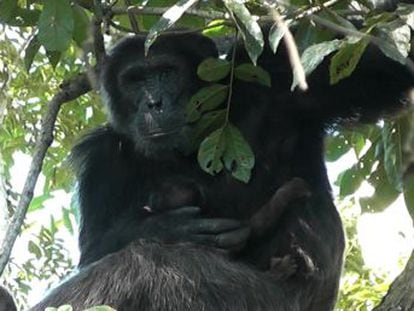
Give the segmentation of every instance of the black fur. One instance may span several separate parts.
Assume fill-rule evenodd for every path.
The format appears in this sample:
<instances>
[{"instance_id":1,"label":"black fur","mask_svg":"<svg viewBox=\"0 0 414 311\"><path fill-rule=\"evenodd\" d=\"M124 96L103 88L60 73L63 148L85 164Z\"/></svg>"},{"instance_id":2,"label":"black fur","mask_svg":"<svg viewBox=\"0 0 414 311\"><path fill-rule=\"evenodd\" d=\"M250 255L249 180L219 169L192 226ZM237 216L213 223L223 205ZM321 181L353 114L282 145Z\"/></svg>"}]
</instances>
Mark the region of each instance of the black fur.
<instances>
[{"instance_id":1,"label":"black fur","mask_svg":"<svg viewBox=\"0 0 414 311\"><path fill-rule=\"evenodd\" d=\"M17 309L14 301L11 295L10 294L4 287L0 286L0 311L16 311Z\"/></svg>"},{"instance_id":2,"label":"black fur","mask_svg":"<svg viewBox=\"0 0 414 311\"><path fill-rule=\"evenodd\" d=\"M72 303L76 311L94 304L108 304L122 311L143 310L230 310L326 311L333 310L338 288L344 244L341 222L332 200L323 157L323 142L326 125L344 118L360 121L372 121L403 106L405 96L414 84L413 78L405 67L386 58L375 47L369 47L354 75L335 86L330 86L326 63L309 77L310 90L306 93L290 91L291 72L285 51L281 49L275 57L266 51L259 63L272 74L273 85L271 89L250 83L235 82L231 118L251 145L256 156L256 163L250 184L241 183L223 173L213 178L200 170L194 154L186 155L180 152L189 128L184 125L181 131L163 142L148 143L132 128L139 113L124 101L117 80L123 65L142 61L143 37L134 37L124 41L115 48L104 71L103 82L111 117L111 125L97 129L74 148L74 156L79 182L82 223L80 238L81 255L80 272L55 290L39 305L31 309L37 311L48 305ZM247 234L244 224L271 199L275 191L296 176L309 183L312 197L304 204L292 204L283 214L275 227L259 239ZM200 86L195 77L196 64L204 57L216 54L207 41L195 35L166 36L152 49L153 56L172 60L170 65L191 69L184 83L192 92ZM157 212L149 211L150 194L156 192L166 179L183 175L198 184L203 190L201 209L189 207ZM270 258L295 257L296 268L292 276L282 280L260 271L269 268ZM216 249L227 250L245 245L235 261ZM244 61L246 57L241 52L237 61ZM173 122L182 122L180 116Z\"/></svg>"},{"instance_id":3,"label":"black fur","mask_svg":"<svg viewBox=\"0 0 414 311\"><path fill-rule=\"evenodd\" d=\"M46 306L55 305L57 301L70 303L77 311L89 306L104 304L115 306L119 311L128 310L151 310L176 311L209 310L213 311L230 310L296 310L284 308L282 302L286 290L273 283L273 277L266 273L262 273L240 264L231 262L221 254L209 249L202 249L191 244L165 245L154 242L136 241L117 253L111 254L85 268L62 286L56 289L33 310L43 310ZM129 263L128 265L120 264L120 261ZM97 279L105 281L97 283ZM296 304L292 300L292 307Z\"/></svg>"}]
</instances>

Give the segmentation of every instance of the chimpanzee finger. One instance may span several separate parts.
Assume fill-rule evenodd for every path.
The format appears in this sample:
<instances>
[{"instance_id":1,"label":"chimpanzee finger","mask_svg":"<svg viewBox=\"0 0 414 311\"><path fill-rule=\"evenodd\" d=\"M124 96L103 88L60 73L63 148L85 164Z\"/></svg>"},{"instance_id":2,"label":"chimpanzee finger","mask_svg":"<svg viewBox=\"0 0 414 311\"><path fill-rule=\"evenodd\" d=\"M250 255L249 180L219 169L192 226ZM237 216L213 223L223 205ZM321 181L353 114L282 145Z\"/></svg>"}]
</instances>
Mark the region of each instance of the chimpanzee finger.
<instances>
[{"instance_id":1,"label":"chimpanzee finger","mask_svg":"<svg viewBox=\"0 0 414 311\"><path fill-rule=\"evenodd\" d=\"M233 248L240 245L245 243L250 235L252 233L251 232L250 228L246 226L241 228L240 229L228 232L217 235L216 238L217 247L222 248Z\"/></svg>"},{"instance_id":2,"label":"chimpanzee finger","mask_svg":"<svg viewBox=\"0 0 414 311\"><path fill-rule=\"evenodd\" d=\"M205 219L195 219L190 222L187 227L190 232L198 233L215 234L237 229L241 227L242 223L239 221L231 219L219 218L215 218L209 219L203 218Z\"/></svg>"},{"instance_id":3,"label":"chimpanzee finger","mask_svg":"<svg viewBox=\"0 0 414 311\"><path fill-rule=\"evenodd\" d=\"M207 245L208 246L225 249L229 250L238 248L242 245L244 245L246 241L250 234L250 230L247 226L242 228L217 235L201 234L196 234L191 236L191 241L197 244Z\"/></svg>"},{"instance_id":4,"label":"chimpanzee finger","mask_svg":"<svg viewBox=\"0 0 414 311\"><path fill-rule=\"evenodd\" d=\"M186 206L182 207L175 209L166 212L165 215L172 216L190 216L199 214L201 212L201 208L200 207L192 206Z\"/></svg>"}]
</instances>

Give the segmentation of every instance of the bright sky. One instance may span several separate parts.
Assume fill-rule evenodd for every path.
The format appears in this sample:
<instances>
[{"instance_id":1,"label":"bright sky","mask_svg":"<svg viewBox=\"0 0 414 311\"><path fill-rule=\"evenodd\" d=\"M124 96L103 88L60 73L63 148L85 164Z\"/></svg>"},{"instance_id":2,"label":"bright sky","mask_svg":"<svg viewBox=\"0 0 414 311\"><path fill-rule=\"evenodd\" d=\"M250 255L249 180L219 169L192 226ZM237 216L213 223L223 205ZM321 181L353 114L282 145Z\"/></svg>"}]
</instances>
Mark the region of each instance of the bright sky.
<instances>
[{"instance_id":1,"label":"bright sky","mask_svg":"<svg viewBox=\"0 0 414 311\"><path fill-rule=\"evenodd\" d=\"M403 267L401 262L405 263L413 248L414 242L414 231L411 218L406 209L402 195L395 202L382 213L370 214L365 214L361 216L358 222L358 236L365 262L371 268L381 272L389 273L390 278L394 279L401 271ZM351 150L337 161L332 163L327 163L328 173L333 189L335 195L338 196L338 188L333 185L339 173L345 169L353 165L357 160L353 152ZM371 195L374 189L368 183L364 183L357 193L357 197L363 197Z\"/></svg>"}]
</instances>

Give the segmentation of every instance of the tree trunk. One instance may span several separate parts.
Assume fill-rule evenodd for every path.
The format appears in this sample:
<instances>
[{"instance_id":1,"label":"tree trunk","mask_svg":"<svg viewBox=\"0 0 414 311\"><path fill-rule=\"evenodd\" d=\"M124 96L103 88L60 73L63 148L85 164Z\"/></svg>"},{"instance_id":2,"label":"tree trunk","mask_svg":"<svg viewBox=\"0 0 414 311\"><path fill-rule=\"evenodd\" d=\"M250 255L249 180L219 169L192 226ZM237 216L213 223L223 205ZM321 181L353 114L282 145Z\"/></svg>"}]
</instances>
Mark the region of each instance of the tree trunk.
<instances>
[{"instance_id":1,"label":"tree trunk","mask_svg":"<svg viewBox=\"0 0 414 311\"><path fill-rule=\"evenodd\" d=\"M413 251L404 270L402 272L394 281L391 285L389 290L379 305L372 310L375 311L414 311L414 251Z\"/></svg>"}]
</instances>

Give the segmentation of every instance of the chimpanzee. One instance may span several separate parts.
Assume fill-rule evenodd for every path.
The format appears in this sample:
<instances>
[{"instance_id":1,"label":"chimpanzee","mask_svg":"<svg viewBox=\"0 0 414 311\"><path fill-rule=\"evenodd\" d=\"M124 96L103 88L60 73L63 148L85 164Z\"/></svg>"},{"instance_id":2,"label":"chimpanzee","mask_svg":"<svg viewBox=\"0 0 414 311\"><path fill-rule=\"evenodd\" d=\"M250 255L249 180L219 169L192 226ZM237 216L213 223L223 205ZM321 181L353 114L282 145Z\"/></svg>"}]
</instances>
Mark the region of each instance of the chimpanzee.
<instances>
[{"instance_id":1,"label":"chimpanzee","mask_svg":"<svg viewBox=\"0 0 414 311\"><path fill-rule=\"evenodd\" d=\"M16 311L17 309L13 299L9 292L4 288L5 287L0 286L0 311Z\"/></svg>"},{"instance_id":2,"label":"chimpanzee","mask_svg":"<svg viewBox=\"0 0 414 311\"><path fill-rule=\"evenodd\" d=\"M309 198L311 194L305 182L299 178L294 178L278 188L273 197L252 216L248 223L250 230L250 236L257 239L269 233L277 224L283 214L292 203L304 202L303 199ZM204 190L194 180L190 180L181 176L176 176L163 182L154 193L150 193L148 206L145 207L148 211L157 212L164 210L170 210L185 206L203 206L203 194ZM281 278L285 278L291 275L295 270L296 264L293 258L289 256L285 256L282 258L272 257L270 260L270 266L272 274L276 277Z\"/></svg>"},{"instance_id":3,"label":"chimpanzee","mask_svg":"<svg viewBox=\"0 0 414 311\"><path fill-rule=\"evenodd\" d=\"M323 157L323 142L326 126L341 118L365 121L372 121L409 103L409 91L414 85L413 77L406 67L387 58L375 46L369 46L353 76L331 87L326 62L310 75L308 92L290 91L291 72L285 49L281 48L275 56L265 52L258 63L271 73L274 82L271 88L240 81L233 84L233 101L230 118L252 147L256 156L256 164L249 184L241 183L225 173L213 177L201 171L194 155L185 153L192 128L185 120L184 108L189 98L202 84L196 77L196 67L204 58L217 56L214 45L208 38L192 33L163 35L152 45L148 56L144 57L144 36L135 36L123 39L111 52L102 71L102 89L109 113L110 124L95 130L81 141L73 150L74 165L79 181L79 198L82 218L80 237L81 256L79 273L61 285L32 310L67 303L74 305L76 310L98 304L108 304L121 311L146 310L228 310L328 311L333 309L338 287L344 244L341 222L332 200ZM288 204L275 225L256 236L249 225L271 205L273 194L277 199L277 190L296 177L306 181L311 195L304 202ZM164 183L174 181L174 175L194 183L200 205L165 209L155 196ZM295 270L287 278L275 278L264 270L271 268L271 258L287 258L294 258ZM237 62L246 62L246 55L242 52L236 56ZM159 211L152 211L151 205L161 204Z\"/></svg>"}]
</instances>

